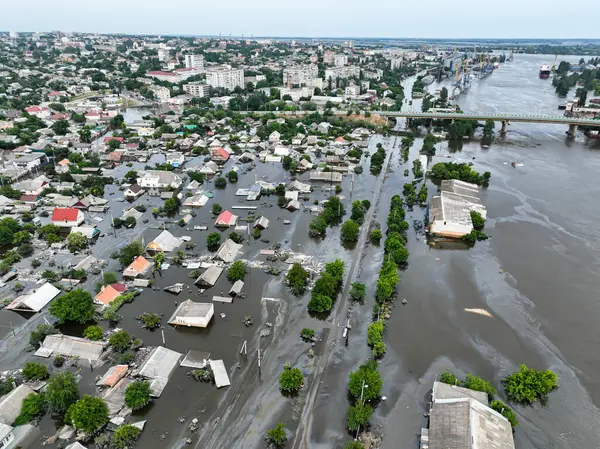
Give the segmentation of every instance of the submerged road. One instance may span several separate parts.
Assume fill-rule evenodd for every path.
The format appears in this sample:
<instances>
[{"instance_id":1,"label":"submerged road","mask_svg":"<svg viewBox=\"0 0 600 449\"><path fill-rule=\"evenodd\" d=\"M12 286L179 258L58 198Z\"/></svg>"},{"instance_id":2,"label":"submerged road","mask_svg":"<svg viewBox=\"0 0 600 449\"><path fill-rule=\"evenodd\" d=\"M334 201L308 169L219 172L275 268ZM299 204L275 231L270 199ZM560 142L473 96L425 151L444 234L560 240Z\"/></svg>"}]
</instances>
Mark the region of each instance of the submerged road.
<instances>
[{"instance_id":1,"label":"submerged road","mask_svg":"<svg viewBox=\"0 0 600 449\"><path fill-rule=\"evenodd\" d=\"M292 447L292 449L310 449L309 432L312 425L313 410L322 379L330 357L332 349L336 346L339 336L335 329L339 323L345 323L347 312L346 306L348 295L356 269L362 259L361 255L368 237L368 233L380 196L392 153L398 140L395 136L392 144L386 152L386 158L374 189L373 195L371 199L371 206L368 211L361 229L357 246L358 251L349 269L344 288L341 294L341 299L337 302L334 319L332 325L332 332L329 332L324 343L324 353L315 368L315 372L307 394L306 402L298 426Z\"/></svg>"}]
</instances>

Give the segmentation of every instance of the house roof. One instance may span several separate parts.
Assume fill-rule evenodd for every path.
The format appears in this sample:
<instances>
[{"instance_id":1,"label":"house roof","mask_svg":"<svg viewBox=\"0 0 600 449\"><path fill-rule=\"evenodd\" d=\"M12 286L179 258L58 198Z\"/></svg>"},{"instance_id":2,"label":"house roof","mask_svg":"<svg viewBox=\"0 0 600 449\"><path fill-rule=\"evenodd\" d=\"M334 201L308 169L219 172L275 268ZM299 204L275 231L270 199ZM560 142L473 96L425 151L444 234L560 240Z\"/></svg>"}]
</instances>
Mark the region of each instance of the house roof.
<instances>
[{"instance_id":1,"label":"house roof","mask_svg":"<svg viewBox=\"0 0 600 449\"><path fill-rule=\"evenodd\" d=\"M213 286L217 281L220 276L225 269L216 265L210 265L205 272L201 274L195 282L195 284L203 285L208 286Z\"/></svg>"},{"instance_id":2,"label":"house roof","mask_svg":"<svg viewBox=\"0 0 600 449\"><path fill-rule=\"evenodd\" d=\"M103 350L106 343L88 340L84 338L74 337L61 334L53 334L46 337L43 342L42 345L34 355L47 358L54 353L69 356L79 357L85 359L89 359L93 361L98 360Z\"/></svg>"},{"instance_id":3,"label":"house roof","mask_svg":"<svg viewBox=\"0 0 600 449\"><path fill-rule=\"evenodd\" d=\"M0 422L0 441L4 440L12 432L14 428L11 426Z\"/></svg>"},{"instance_id":4,"label":"house roof","mask_svg":"<svg viewBox=\"0 0 600 449\"><path fill-rule=\"evenodd\" d=\"M116 289L111 285L102 287L100 292L96 295L95 299L101 303L105 305L109 304L113 301L119 296L123 293Z\"/></svg>"},{"instance_id":5,"label":"house roof","mask_svg":"<svg viewBox=\"0 0 600 449\"><path fill-rule=\"evenodd\" d=\"M124 377L128 370L129 366L127 365L117 365L110 368L95 385L100 386L106 386L113 387L120 380Z\"/></svg>"},{"instance_id":6,"label":"house roof","mask_svg":"<svg viewBox=\"0 0 600 449\"><path fill-rule=\"evenodd\" d=\"M123 274L128 276L140 274L146 271L151 265L147 259L142 256L139 256L125 269Z\"/></svg>"},{"instance_id":7,"label":"house roof","mask_svg":"<svg viewBox=\"0 0 600 449\"><path fill-rule=\"evenodd\" d=\"M135 183L136 184L132 184L128 189L130 191L134 193L139 193L142 189L142 188L139 184Z\"/></svg>"},{"instance_id":8,"label":"house roof","mask_svg":"<svg viewBox=\"0 0 600 449\"><path fill-rule=\"evenodd\" d=\"M170 376L178 364L183 354L177 352L161 346L157 346L143 363L138 371L138 374L152 380L151 383L152 396L159 397L166 385Z\"/></svg>"},{"instance_id":9,"label":"house roof","mask_svg":"<svg viewBox=\"0 0 600 449\"><path fill-rule=\"evenodd\" d=\"M227 239L220 247L213 258L215 259L219 259L225 262L233 262L243 245L237 244L231 239Z\"/></svg>"},{"instance_id":10,"label":"house roof","mask_svg":"<svg viewBox=\"0 0 600 449\"><path fill-rule=\"evenodd\" d=\"M210 303L197 303L192 301L188 299L180 304L175 311L168 321L170 323L176 323L176 318L206 318L210 316L214 313L214 305Z\"/></svg>"},{"instance_id":11,"label":"house roof","mask_svg":"<svg viewBox=\"0 0 600 449\"><path fill-rule=\"evenodd\" d=\"M9 310L34 312L38 312L60 293L60 290L47 282L40 287L32 291L13 300L6 308Z\"/></svg>"},{"instance_id":12,"label":"house roof","mask_svg":"<svg viewBox=\"0 0 600 449\"><path fill-rule=\"evenodd\" d=\"M146 249L156 251L170 252L180 246L182 242L179 238L175 237L168 231L165 230L151 242L147 245Z\"/></svg>"},{"instance_id":13,"label":"house roof","mask_svg":"<svg viewBox=\"0 0 600 449\"><path fill-rule=\"evenodd\" d=\"M222 158L224 159L228 159L229 157L229 152L223 148L222 147L218 147L218 148L212 150L212 156L217 155Z\"/></svg>"},{"instance_id":14,"label":"house roof","mask_svg":"<svg viewBox=\"0 0 600 449\"><path fill-rule=\"evenodd\" d=\"M79 210L74 208L54 208L52 215L52 222L61 221L59 222L68 221L77 221Z\"/></svg>"},{"instance_id":15,"label":"house roof","mask_svg":"<svg viewBox=\"0 0 600 449\"><path fill-rule=\"evenodd\" d=\"M32 388L24 384L22 384L0 399L0 422L8 425L12 425L21 412L21 406L24 399L31 393L35 393Z\"/></svg>"},{"instance_id":16,"label":"house roof","mask_svg":"<svg viewBox=\"0 0 600 449\"><path fill-rule=\"evenodd\" d=\"M230 226L235 225L236 222L238 217L227 210L226 210L222 212L221 212L217 218L215 222L215 225L223 225Z\"/></svg>"}]
</instances>

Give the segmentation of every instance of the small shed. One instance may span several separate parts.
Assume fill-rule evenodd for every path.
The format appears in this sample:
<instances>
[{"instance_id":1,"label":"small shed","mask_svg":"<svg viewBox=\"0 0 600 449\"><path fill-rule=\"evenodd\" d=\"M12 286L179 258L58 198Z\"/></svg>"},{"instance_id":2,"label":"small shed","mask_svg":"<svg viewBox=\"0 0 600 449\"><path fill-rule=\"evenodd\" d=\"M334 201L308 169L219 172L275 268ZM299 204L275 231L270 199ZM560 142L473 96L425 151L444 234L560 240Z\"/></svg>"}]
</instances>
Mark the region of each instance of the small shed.
<instances>
[{"instance_id":1,"label":"small shed","mask_svg":"<svg viewBox=\"0 0 600 449\"><path fill-rule=\"evenodd\" d=\"M203 328L207 327L214 314L214 305L209 303L196 303L190 300L186 300L179 305L171 317L169 318L168 323L172 325L179 325L191 327L199 327Z\"/></svg>"},{"instance_id":2,"label":"small shed","mask_svg":"<svg viewBox=\"0 0 600 449\"><path fill-rule=\"evenodd\" d=\"M232 296L238 296L241 292L244 285L244 282L240 280L237 280L233 285L229 291L229 294Z\"/></svg>"}]
</instances>

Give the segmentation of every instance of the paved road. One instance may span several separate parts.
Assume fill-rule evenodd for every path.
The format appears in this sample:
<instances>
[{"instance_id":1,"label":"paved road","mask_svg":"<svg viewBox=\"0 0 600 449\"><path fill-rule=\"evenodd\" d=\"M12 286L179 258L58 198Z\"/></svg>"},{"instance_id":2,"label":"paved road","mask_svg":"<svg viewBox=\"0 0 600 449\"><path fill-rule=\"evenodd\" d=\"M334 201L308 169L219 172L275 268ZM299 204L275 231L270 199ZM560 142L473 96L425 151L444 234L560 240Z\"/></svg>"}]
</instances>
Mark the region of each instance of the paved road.
<instances>
[{"instance_id":1,"label":"paved road","mask_svg":"<svg viewBox=\"0 0 600 449\"><path fill-rule=\"evenodd\" d=\"M324 342L324 352L315 368L315 372L308 391L306 401L294 440L292 449L310 449L310 432L315 402L320 388L323 375L328 363L331 353L340 337L338 330L338 324L345 325L347 313L346 305L350 288L353 280L355 271L362 259L361 255L368 237L369 226L375 213L391 156L398 140L395 136L391 146L386 148L386 158L374 189L371 205L365 217L357 245L358 251L349 270L341 297L336 304L334 319L331 331Z\"/></svg>"}]
</instances>

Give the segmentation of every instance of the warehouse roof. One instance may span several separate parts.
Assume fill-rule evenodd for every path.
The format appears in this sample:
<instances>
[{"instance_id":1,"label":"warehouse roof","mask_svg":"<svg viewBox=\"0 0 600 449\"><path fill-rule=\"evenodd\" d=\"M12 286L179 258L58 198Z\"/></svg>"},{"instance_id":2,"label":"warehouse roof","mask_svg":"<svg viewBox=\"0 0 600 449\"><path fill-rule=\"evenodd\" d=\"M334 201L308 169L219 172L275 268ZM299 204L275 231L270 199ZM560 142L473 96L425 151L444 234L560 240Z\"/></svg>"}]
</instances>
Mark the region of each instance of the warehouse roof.
<instances>
[{"instance_id":1,"label":"warehouse roof","mask_svg":"<svg viewBox=\"0 0 600 449\"><path fill-rule=\"evenodd\" d=\"M35 289L30 292L15 299L5 308L9 310L32 312L38 312L61 292L55 286L47 282L39 288Z\"/></svg>"}]
</instances>

